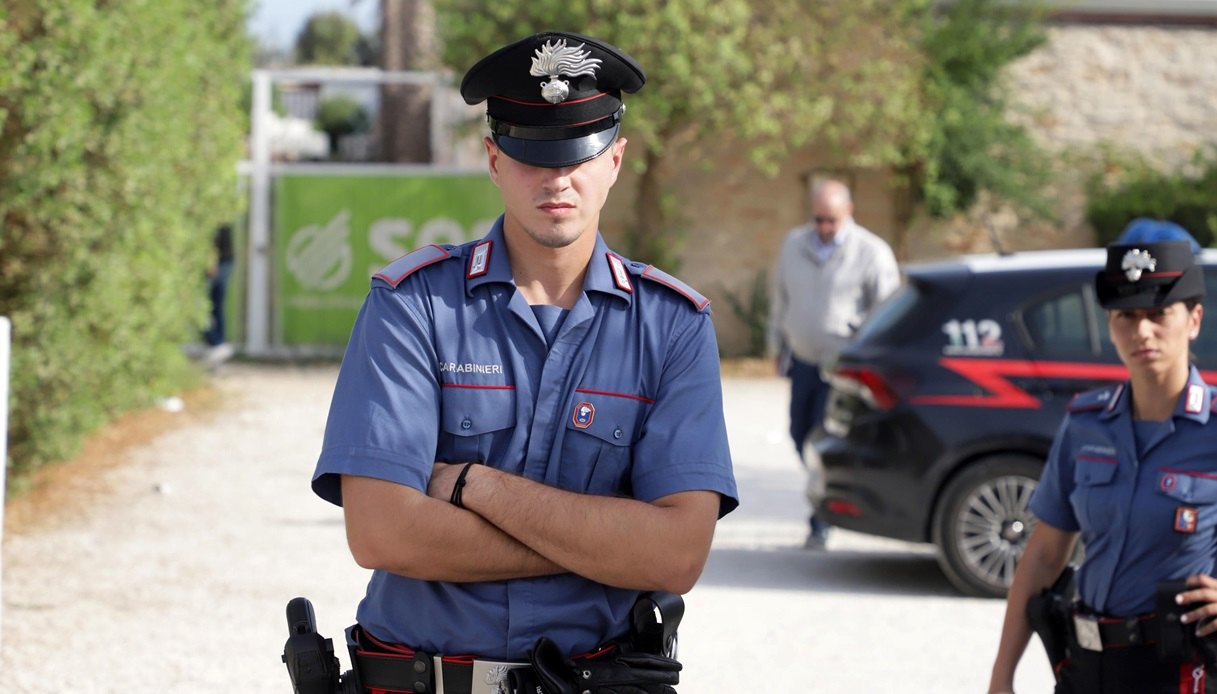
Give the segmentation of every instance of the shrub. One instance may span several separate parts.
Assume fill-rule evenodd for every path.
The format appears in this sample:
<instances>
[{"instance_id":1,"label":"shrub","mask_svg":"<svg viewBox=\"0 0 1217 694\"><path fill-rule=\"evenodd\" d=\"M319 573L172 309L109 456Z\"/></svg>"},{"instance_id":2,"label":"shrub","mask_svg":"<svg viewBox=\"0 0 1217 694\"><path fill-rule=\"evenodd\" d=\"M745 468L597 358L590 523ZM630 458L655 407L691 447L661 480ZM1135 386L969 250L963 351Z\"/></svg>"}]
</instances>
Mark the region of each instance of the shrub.
<instances>
[{"instance_id":1,"label":"shrub","mask_svg":"<svg viewBox=\"0 0 1217 694\"><path fill-rule=\"evenodd\" d=\"M331 155L337 155L339 148L339 140L345 135L368 132L371 124L367 111L352 97L342 95L323 99L318 106L315 118L316 127L328 135Z\"/></svg>"},{"instance_id":2,"label":"shrub","mask_svg":"<svg viewBox=\"0 0 1217 694\"><path fill-rule=\"evenodd\" d=\"M1102 173L1092 176L1088 183L1087 221L1094 227L1099 245L1105 245L1115 240L1129 222L1138 217L1148 217L1175 222L1189 231L1203 247L1211 246L1217 236L1217 156L1206 157L1198 153L1191 171L1163 173L1137 156L1114 157Z\"/></svg>"},{"instance_id":3,"label":"shrub","mask_svg":"<svg viewBox=\"0 0 1217 694\"><path fill-rule=\"evenodd\" d=\"M244 0L127 0L122 2L7 0L0 11L0 175L0 312L13 320L9 467L18 473L72 454L85 434L116 414L179 389L191 373L179 345L196 339L206 314L203 280L213 228L236 214L235 163L241 152L240 94L249 69Z\"/></svg>"}]
</instances>

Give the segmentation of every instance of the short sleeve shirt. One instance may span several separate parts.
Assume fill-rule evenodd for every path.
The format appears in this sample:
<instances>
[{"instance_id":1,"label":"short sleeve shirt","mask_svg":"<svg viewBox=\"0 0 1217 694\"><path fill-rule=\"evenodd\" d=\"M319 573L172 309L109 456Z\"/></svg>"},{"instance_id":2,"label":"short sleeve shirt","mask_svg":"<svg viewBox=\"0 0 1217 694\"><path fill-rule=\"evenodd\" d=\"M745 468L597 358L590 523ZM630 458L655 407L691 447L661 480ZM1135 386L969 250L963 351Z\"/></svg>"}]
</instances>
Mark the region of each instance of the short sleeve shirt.
<instances>
[{"instance_id":1,"label":"short sleeve shirt","mask_svg":"<svg viewBox=\"0 0 1217 694\"><path fill-rule=\"evenodd\" d=\"M548 343L536 316L513 283L500 219L484 239L457 247L432 247L403 258L377 275L356 323L339 374L312 487L321 497L340 505L339 476L349 474L389 480L425 492L434 462L476 461L556 487L595 495L624 495L647 502L681 491L708 490L720 494L720 516L738 505L723 416L718 354L713 327L704 300L673 278L612 253L598 236L582 293ZM586 652L625 632L636 593L569 574L505 581L466 583L429 582L375 570L357 620L376 637L436 653L522 660L541 635L551 638L568 653Z\"/></svg>"},{"instance_id":2,"label":"short sleeve shirt","mask_svg":"<svg viewBox=\"0 0 1217 694\"><path fill-rule=\"evenodd\" d=\"M1150 438L1137 442L1128 383L1083 394L1076 398L1056 438L1030 508L1040 520L1064 531L1080 532L1086 556L1078 576L1079 597L1091 610L1120 617L1152 612L1157 582L1212 572L1217 554L1217 426L1213 425L1214 394L1194 368L1172 417L1160 426L1143 428Z\"/></svg>"}]
</instances>

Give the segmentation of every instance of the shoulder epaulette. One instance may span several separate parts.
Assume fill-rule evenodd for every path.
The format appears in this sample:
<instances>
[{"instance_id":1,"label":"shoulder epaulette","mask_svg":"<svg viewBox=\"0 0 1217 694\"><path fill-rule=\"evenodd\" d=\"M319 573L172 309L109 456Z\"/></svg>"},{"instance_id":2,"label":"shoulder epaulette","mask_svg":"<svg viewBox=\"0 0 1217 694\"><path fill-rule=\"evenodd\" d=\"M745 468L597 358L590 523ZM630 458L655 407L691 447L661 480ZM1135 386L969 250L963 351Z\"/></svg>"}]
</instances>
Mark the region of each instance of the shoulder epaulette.
<instances>
[{"instance_id":1,"label":"shoulder epaulette","mask_svg":"<svg viewBox=\"0 0 1217 694\"><path fill-rule=\"evenodd\" d=\"M1101 410L1109 407L1118 397L1123 384L1117 384L1080 393L1075 396L1068 405L1067 410L1072 413L1076 412L1093 411Z\"/></svg>"},{"instance_id":2,"label":"shoulder epaulette","mask_svg":"<svg viewBox=\"0 0 1217 694\"><path fill-rule=\"evenodd\" d=\"M384 281L395 288L406 278L415 272L427 266L449 258L453 256L452 249L454 248L433 244L415 250L400 257L389 264L372 276Z\"/></svg>"},{"instance_id":3,"label":"shoulder epaulette","mask_svg":"<svg viewBox=\"0 0 1217 694\"><path fill-rule=\"evenodd\" d=\"M710 305L710 300L685 283L669 274L650 265L641 271L641 276L665 286L683 296L690 301L699 312L704 311Z\"/></svg>"}]
</instances>

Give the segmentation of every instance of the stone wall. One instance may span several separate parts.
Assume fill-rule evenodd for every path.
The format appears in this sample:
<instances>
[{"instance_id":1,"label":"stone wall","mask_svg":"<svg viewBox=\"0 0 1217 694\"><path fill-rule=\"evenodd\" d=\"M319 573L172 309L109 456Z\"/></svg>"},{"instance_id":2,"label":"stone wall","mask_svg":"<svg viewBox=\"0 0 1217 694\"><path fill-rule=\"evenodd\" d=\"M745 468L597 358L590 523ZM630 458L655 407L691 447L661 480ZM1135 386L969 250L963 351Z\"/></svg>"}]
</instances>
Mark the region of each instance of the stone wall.
<instances>
[{"instance_id":1,"label":"stone wall","mask_svg":"<svg viewBox=\"0 0 1217 694\"><path fill-rule=\"evenodd\" d=\"M1079 24L1050 27L1048 44L1010 67L1007 74L1013 91L1021 105L1028 110L1027 123L1043 144L1054 150L1109 142L1133 149L1166 168L1185 164L1198 147L1217 143L1217 29L1209 27L1102 25Z\"/></svg>"}]
</instances>

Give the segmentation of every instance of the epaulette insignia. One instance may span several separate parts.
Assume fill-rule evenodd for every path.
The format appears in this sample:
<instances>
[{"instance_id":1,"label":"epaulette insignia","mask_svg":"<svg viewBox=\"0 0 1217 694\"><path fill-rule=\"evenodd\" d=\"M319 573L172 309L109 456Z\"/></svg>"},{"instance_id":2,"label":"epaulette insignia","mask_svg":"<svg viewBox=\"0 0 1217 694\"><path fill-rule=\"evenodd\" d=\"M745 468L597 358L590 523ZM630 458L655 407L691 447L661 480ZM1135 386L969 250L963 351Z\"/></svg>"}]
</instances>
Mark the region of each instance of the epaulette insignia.
<instances>
[{"instance_id":1,"label":"epaulette insignia","mask_svg":"<svg viewBox=\"0 0 1217 694\"><path fill-rule=\"evenodd\" d=\"M1198 414L1202 412L1204 408L1204 399L1207 394L1207 388L1197 384L1190 384L1186 391L1185 408L1185 412L1189 414Z\"/></svg>"},{"instance_id":2,"label":"epaulette insignia","mask_svg":"<svg viewBox=\"0 0 1217 694\"><path fill-rule=\"evenodd\" d=\"M629 278L629 274L621 258L610 252L606 254L615 286L619 289L628 293L633 293L632 283Z\"/></svg>"},{"instance_id":3,"label":"epaulette insignia","mask_svg":"<svg viewBox=\"0 0 1217 694\"><path fill-rule=\"evenodd\" d=\"M1122 384L1116 386L1112 386L1086 391L1078 394L1072 399L1067 408L1068 412L1077 412L1101 410L1110 407L1118 399Z\"/></svg>"},{"instance_id":4,"label":"epaulette insignia","mask_svg":"<svg viewBox=\"0 0 1217 694\"><path fill-rule=\"evenodd\" d=\"M400 257L372 276L384 281L395 288L407 277L422 268L453 256L450 250L440 245L432 244L415 250Z\"/></svg>"},{"instance_id":5,"label":"epaulette insignia","mask_svg":"<svg viewBox=\"0 0 1217 694\"><path fill-rule=\"evenodd\" d=\"M692 302L698 311L704 311L711 301L680 280L652 266L647 267L641 274L646 278L666 286L680 294Z\"/></svg>"},{"instance_id":6,"label":"epaulette insignia","mask_svg":"<svg viewBox=\"0 0 1217 694\"><path fill-rule=\"evenodd\" d=\"M474 245L470 258L466 275L467 279L472 279L484 275L488 272L490 256L493 244L493 240L485 240Z\"/></svg>"}]
</instances>

